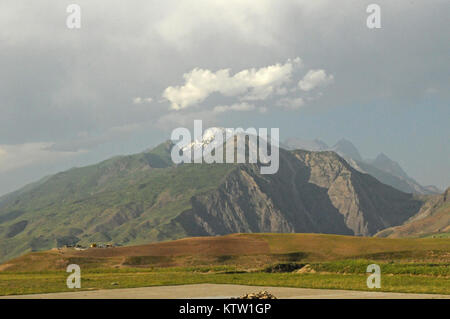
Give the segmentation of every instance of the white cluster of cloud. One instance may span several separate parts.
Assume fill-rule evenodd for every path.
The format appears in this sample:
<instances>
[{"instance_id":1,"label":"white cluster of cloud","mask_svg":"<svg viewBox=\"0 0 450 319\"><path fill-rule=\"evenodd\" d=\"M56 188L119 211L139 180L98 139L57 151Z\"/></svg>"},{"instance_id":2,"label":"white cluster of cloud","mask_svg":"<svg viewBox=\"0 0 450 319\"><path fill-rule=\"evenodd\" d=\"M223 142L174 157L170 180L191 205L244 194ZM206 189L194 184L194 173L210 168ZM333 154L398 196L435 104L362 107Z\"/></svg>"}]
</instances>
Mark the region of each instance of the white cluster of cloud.
<instances>
[{"instance_id":1,"label":"white cluster of cloud","mask_svg":"<svg viewBox=\"0 0 450 319\"><path fill-rule=\"evenodd\" d=\"M299 81L298 85L300 89L304 91L308 91L313 90L313 89L318 87L325 86L333 82L335 76L331 75L327 75L325 71L326 70L321 69L319 70L311 70L304 76L302 80Z\"/></svg>"},{"instance_id":2,"label":"white cluster of cloud","mask_svg":"<svg viewBox=\"0 0 450 319\"><path fill-rule=\"evenodd\" d=\"M219 93L225 96L237 96L241 95L241 99L246 100L260 100L265 99L270 96L273 92L291 79L294 68L301 65L300 57L292 60L288 60L285 64L278 64L272 65L258 69L253 68L243 70L233 75L230 74L230 69L223 69L213 72L207 69L196 68L190 72L183 75L185 82L183 86L170 86L165 89L163 95L171 104L171 108L175 110L184 109L202 102L209 96L214 93Z\"/></svg>"},{"instance_id":3,"label":"white cluster of cloud","mask_svg":"<svg viewBox=\"0 0 450 319\"><path fill-rule=\"evenodd\" d=\"M227 98L235 98L239 100L228 105L218 105L212 108L213 113L222 113L230 111L244 112L257 110L262 113L266 112L269 106L275 106L279 110L297 110L304 106L306 100L310 101L316 99L310 96L304 97L298 96L299 92L306 93L315 89L324 87L334 82L334 76L321 69L311 69L294 85L290 84L294 79L296 72L302 65L302 60L297 57L282 64L278 63L257 69L245 69L233 75L230 73L230 69L222 69L215 72L207 69L197 68L183 75L185 84L178 86L169 86L163 91L163 96L170 104L170 109L176 111L185 110L195 106L200 106L211 94L218 93ZM264 101L268 106L256 106L245 101L258 101L261 105ZM321 96L322 92L318 92L317 96Z\"/></svg>"}]
</instances>

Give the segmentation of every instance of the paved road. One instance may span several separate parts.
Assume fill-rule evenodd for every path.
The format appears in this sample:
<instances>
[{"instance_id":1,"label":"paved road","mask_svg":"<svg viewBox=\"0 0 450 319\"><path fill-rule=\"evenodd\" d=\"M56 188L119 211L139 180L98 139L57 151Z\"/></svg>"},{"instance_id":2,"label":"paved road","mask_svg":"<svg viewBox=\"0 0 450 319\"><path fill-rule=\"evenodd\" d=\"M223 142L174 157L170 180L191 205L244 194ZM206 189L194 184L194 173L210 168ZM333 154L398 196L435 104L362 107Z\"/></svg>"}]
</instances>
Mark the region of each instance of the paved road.
<instances>
[{"instance_id":1,"label":"paved road","mask_svg":"<svg viewBox=\"0 0 450 319\"><path fill-rule=\"evenodd\" d=\"M90 299L98 298L103 299L133 299L137 298L150 299L203 299L228 298L237 297L246 293L252 293L266 290L273 294L280 299L309 299L313 298L318 299L384 299L388 298L399 299L434 298L443 298L450 299L450 295L418 294L371 292L343 290L315 289L276 287L263 287L236 285L202 284L194 285L166 286L137 288L97 290L73 292L45 294L24 295L0 297L1 298L24 298L47 299L81 299L85 298Z\"/></svg>"}]
</instances>

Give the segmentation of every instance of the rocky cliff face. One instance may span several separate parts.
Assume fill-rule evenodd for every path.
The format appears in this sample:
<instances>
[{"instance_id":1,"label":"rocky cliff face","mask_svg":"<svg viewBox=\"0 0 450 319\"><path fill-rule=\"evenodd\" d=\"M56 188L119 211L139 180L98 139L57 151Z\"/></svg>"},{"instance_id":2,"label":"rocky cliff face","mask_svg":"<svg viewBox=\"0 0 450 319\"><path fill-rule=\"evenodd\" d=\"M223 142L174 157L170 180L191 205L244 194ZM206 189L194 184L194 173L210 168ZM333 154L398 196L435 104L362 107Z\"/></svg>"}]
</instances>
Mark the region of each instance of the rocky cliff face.
<instances>
[{"instance_id":1,"label":"rocky cliff face","mask_svg":"<svg viewBox=\"0 0 450 319\"><path fill-rule=\"evenodd\" d=\"M192 208L182 213L177 220L189 235L217 235L238 232L307 232L364 235L372 235L384 228L400 224L417 212L422 204L411 196L379 182L374 178L355 170L334 152L280 151L280 171L274 175L259 175L259 169L254 165L242 165L229 175L217 190L204 194L195 196L191 199Z\"/></svg>"},{"instance_id":2,"label":"rocky cliff face","mask_svg":"<svg viewBox=\"0 0 450 319\"><path fill-rule=\"evenodd\" d=\"M286 147L291 150L299 149L311 151L325 151L329 150L335 152L346 160L352 167L361 172L371 175L383 183L391 186L403 192L417 194L438 194L442 192L435 186L422 186L412 178L408 176L398 163L392 160L383 153L379 154L375 159L363 159L358 150L350 141L343 139L339 141L332 147L327 146L324 142L317 140L312 141L295 138L290 138L285 141Z\"/></svg>"}]
</instances>

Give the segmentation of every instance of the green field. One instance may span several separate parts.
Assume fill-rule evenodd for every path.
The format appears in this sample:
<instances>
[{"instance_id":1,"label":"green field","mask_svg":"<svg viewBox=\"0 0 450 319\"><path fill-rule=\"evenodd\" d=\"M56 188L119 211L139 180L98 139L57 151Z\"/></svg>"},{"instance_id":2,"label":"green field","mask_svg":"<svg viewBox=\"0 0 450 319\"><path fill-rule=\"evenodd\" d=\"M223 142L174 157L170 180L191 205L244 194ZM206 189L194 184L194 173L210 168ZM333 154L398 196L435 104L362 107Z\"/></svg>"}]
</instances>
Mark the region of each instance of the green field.
<instances>
[{"instance_id":1,"label":"green field","mask_svg":"<svg viewBox=\"0 0 450 319\"><path fill-rule=\"evenodd\" d=\"M72 291L66 287L66 280L69 274L64 271L69 264L78 264L81 268L82 290L105 289L208 283L333 289L366 290L367 265L378 264L381 268L381 288L376 291L390 292L450 294L450 241L444 238L412 239L393 239L315 234L235 234L215 237L201 237L136 246L78 251L74 249L52 250L27 254L0 265L0 295L27 294Z\"/></svg>"},{"instance_id":2,"label":"green field","mask_svg":"<svg viewBox=\"0 0 450 319\"><path fill-rule=\"evenodd\" d=\"M367 265L376 262L368 260L348 260L340 261L308 264L316 273L276 272L266 272L281 265L270 265L265 268L251 271L231 266L192 267L150 268L100 269L92 269L82 272L82 290L126 288L171 285L207 283L226 284L233 284L311 288L361 290L369 290L366 285L367 274L365 272ZM382 276L382 287L376 291L393 292L450 294L450 266L445 263L377 263L381 266ZM27 294L72 291L66 287L66 279L69 274L63 271L48 271L44 272L6 272L0 273L0 295ZM280 264L301 267L305 264L293 263Z\"/></svg>"}]
</instances>

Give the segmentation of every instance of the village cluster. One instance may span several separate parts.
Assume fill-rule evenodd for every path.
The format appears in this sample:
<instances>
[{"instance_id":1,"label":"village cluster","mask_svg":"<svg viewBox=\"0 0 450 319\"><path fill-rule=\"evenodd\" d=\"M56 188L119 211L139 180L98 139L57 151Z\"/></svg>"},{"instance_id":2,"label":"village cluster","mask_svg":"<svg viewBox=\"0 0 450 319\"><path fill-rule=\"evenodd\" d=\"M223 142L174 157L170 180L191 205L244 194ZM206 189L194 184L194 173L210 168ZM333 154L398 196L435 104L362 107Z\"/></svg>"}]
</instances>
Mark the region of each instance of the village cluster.
<instances>
[{"instance_id":1,"label":"village cluster","mask_svg":"<svg viewBox=\"0 0 450 319\"><path fill-rule=\"evenodd\" d=\"M74 245L64 245L63 247L59 247L56 249L60 250L65 249L69 249L71 248L77 250L86 250L90 248L111 248L115 247L115 245L110 243L105 244L101 243L102 244L95 243L91 243L88 248L78 244Z\"/></svg>"}]
</instances>

